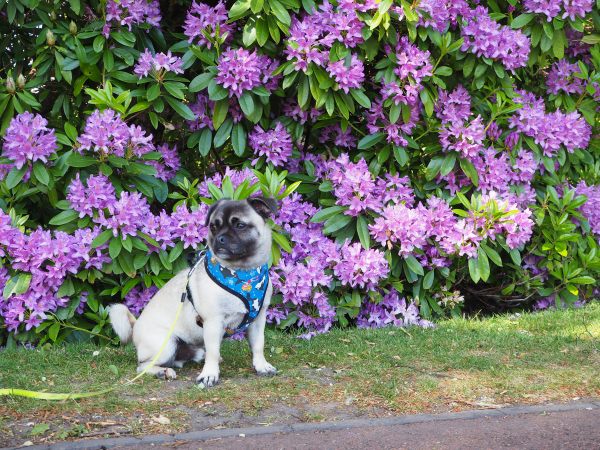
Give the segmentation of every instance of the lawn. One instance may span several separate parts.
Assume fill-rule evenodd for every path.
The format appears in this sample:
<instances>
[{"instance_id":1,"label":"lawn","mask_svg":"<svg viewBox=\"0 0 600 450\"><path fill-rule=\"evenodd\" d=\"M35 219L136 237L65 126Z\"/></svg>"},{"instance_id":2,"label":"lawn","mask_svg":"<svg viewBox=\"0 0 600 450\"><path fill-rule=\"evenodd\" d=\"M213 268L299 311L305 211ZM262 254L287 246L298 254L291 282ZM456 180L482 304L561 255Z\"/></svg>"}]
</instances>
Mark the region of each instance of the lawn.
<instances>
[{"instance_id":1,"label":"lawn","mask_svg":"<svg viewBox=\"0 0 600 450\"><path fill-rule=\"evenodd\" d=\"M167 382L149 377L104 396L76 401L51 402L20 398L0 398L0 436L7 436L5 445L19 445L25 441L45 442L73 437L147 433L304 421L330 420L357 417L444 411L557 401L600 396L600 304L596 303L581 309L465 320L449 320L439 323L436 329L335 330L306 342L283 332L267 331L267 359L279 369L279 374L271 378L257 377L251 369L249 349L244 342L229 341L224 344L221 383L215 388L201 391L193 382L201 367L192 365L180 370L176 381ZM90 345L71 345L47 350L7 350L0 352L0 386L57 392L88 391L120 383L136 374L134 348L97 347Z\"/></svg>"}]
</instances>

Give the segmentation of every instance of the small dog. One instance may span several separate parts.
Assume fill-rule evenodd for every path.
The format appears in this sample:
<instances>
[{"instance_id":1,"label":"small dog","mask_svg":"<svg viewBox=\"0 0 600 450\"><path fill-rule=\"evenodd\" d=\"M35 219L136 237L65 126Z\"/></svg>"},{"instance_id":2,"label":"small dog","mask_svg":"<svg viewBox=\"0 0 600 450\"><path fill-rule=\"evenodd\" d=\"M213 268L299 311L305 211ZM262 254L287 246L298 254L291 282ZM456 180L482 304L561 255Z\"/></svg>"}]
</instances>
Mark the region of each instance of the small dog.
<instances>
[{"instance_id":1,"label":"small dog","mask_svg":"<svg viewBox=\"0 0 600 450\"><path fill-rule=\"evenodd\" d=\"M266 314L272 295L272 286L269 280L267 264L271 251L272 235L266 220L277 212L276 200L265 198L252 198L244 201L220 200L212 205L207 214L206 223L209 228L207 253L191 269L180 272L163 287L148 303L137 320L123 303L111 305L109 314L112 326L122 343L128 343L132 338L137 351L138 372L143 371L157 354L174 321L180 301L185 301L173 333L156 364L148 368L147 372L166 379L176 379L176 374L172 367L182 367L185 362L205 360L204 367L195 381L204 387L214 386L219 379L220 348L222 337L246 329L256 372L261 375L276 374L276 369L264 358L264 333Z\"/></svg>"}]
</instances>

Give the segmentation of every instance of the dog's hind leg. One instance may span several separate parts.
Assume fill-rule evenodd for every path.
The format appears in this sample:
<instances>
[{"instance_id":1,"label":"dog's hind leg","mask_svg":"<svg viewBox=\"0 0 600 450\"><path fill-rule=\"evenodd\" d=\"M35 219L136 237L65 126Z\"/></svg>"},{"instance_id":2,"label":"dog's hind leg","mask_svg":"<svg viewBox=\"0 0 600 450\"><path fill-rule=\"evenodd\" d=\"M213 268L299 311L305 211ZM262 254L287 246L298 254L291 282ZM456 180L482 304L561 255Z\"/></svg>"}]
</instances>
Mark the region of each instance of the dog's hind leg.
<instances>
[{"instance_id":1,"label":"dog's hind leg","mask_svg":"<svg viewBox=\"0 0 600 450\"><path fill-rule=\"evenodd\" d=\"M146 340L137 348L138 358L138 373L144 372L167 380L176 378L176 372L169 366L173 366L175 361L175 355L177 348L177 338L171 338L167 343L154 365L148 367L159 351L165 334L156 333L153 339Z\"/></svg>"}]
</instances>

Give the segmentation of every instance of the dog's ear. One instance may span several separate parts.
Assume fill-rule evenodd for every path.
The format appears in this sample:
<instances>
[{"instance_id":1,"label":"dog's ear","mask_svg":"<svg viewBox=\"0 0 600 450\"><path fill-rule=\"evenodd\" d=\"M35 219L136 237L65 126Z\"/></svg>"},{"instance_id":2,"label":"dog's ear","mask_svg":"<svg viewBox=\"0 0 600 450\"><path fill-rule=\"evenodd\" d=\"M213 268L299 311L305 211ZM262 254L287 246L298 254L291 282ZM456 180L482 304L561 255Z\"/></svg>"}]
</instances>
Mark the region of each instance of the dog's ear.
<instances>
[{"instance_id":1,"label":"dog's ear","mask_svg":"<svg viewBox=\"0 0 600 450\"><path fill-rule=\"evenodd\" d=\"M252 208L262 217L266 219L277 213L278 209L277 201L274 198L259 197L255 198L250 198L246 200Z\"/></svg>"},{"instance_id":2,"label":"dog's ear","mask_svg":"<svg viewBox=\"0 0 600 450\"><path fill-rule=\"evenodd\" d=\"M205 226L208 226L209 224L211 215L213 214L218 207L220 203L222 203L224 199L220 199L211 205L207 213L205 221Z\"/></svg>"}]
</instances>

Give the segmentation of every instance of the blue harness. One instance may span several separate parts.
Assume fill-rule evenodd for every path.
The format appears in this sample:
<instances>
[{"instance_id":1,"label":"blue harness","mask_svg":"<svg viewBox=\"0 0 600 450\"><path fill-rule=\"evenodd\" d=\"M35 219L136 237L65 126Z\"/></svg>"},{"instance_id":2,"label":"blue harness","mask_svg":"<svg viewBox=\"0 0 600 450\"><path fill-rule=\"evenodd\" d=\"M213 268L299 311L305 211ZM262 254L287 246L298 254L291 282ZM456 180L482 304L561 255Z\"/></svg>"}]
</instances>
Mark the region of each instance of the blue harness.
<instances>
[{"instance_id":1,"label":"blue harness","mask_svg":"<svg viewBox=\"0 0 600 450\"><path fill-rule=\"evenodd\" d=\"M193 271L202 260L204 261L205 269L210 278L218 285L225 290L238 298L244 305L246 309L246 313L241 323L234 329L230 328L226 328L225 333L225 337L230 336L239 332L245 331L258 315L262 308L269 283L269 278L268 265L266 264L258 268L246 270L236 270L227 268L220 265L208 249L193 266L188 275L188 282L186 287L187 297L190 302L194 305L191 291L189 287L189 279Z\"/></svg>"}]
</instances>

